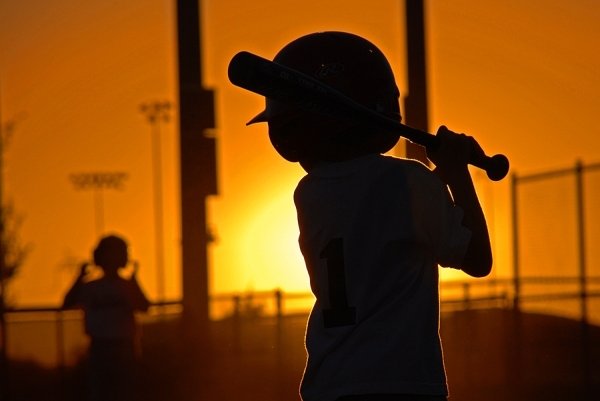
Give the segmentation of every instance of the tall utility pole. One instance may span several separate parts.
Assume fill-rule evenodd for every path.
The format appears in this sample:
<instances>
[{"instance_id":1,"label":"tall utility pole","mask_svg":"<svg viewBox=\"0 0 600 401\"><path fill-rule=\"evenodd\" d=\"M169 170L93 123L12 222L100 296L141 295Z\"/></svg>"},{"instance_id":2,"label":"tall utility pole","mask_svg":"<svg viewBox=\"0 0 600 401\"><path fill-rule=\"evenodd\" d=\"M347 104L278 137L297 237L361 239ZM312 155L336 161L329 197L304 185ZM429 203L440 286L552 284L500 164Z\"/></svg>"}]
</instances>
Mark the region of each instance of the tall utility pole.
<instances>
[{"instance_id":1,"label":"tall utility pole","mask_svg":"<svg viewBox=\"0 0 600 401\"><path fill-rule=\"evenodd\" d=\"M154 229L155 233L155 261L157 284L157 300L160 302L165 300L165 288L164 284L165 278L164 257L163 198L162 175L162 163L160 127L161 122L169 122L169 113L172 107L171 103L167 101L155 101L141 104L140 111L146 116L148 121L151 126L152 146L152 158L154 181L154 215L155 225Z\"/></svg>"},{"instance_id":2,"label":"tall utility pole","mask_svg":"<svg viewBox=\"0 0 600 401\"><path fill-rule=\"evenodd\" d=\"M178 65L179 79L181 191L181 221L183 309L184 324L190 329L198 334L209 318L208 278L208 251L209 239L206 216L206 201L208 196L217 194L216 163L216 139L207 135L207 131L215 126L213 91L205 89L202 85L201 20L199 0L177 0Z\"/></svg>"},{"instance_id":3,"label":"tall utility pole","mask_svg":"<svg viewBox=\"0 0 600 401\"><path fill-rule=\"evenodd\" d=\"M408 78L408 95L404 97L405 120L406 124L429 133L427 86L426 46L425 31L424 0L404 0L405 4L406 33ZM406 157L419 160L427 164L429 163L426 156L425 147L407 141Z\"/></svg>"}]
</instances>

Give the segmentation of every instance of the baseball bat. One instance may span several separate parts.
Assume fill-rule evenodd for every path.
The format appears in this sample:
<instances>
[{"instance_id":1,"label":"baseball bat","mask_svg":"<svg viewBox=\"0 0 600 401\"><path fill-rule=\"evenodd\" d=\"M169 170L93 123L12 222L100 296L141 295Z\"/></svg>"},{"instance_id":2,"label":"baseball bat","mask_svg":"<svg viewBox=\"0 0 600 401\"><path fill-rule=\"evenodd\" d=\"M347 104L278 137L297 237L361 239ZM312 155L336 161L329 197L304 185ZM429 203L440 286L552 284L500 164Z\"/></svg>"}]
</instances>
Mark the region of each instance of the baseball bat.
<instances>
[{"instance_id":1,"label":"baseball bat","mask_svg":"<svg viewBox=\"0 0 600 401\"><path fill-rule=\"evenodd\" d=\"M413 142L434 150L439 144L439 138L429 133L410 127L383 115L355 101L337 90L310 76L298 71L248 52L242 51L235 55L230 62L228 69L229 80L235 85L266 97L319 113L373 124L389 130ZM498 181L505 177L509 169L509 162L505 155L499 154L489 157L478 146L474 146L468 163L486 171L488 176L491 180Z\"/></svg>"}]
</instances>

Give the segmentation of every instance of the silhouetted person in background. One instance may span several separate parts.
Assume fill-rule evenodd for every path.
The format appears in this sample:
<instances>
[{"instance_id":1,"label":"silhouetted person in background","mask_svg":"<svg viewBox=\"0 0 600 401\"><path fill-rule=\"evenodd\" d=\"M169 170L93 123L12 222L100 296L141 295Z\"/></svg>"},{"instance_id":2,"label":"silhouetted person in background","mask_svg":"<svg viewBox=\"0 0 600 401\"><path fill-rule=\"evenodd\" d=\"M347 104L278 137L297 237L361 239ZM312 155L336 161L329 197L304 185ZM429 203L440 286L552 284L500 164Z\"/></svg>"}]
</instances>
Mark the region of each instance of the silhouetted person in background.
<instances>
[{"instance_id":1,"label":"silhouetted person in background","mask_svg":"<svg viewBox=\"0 0 600 401\"><path fill-rule=\"evenodd\" d=\"M85 315L85 329L91 340L89 357L90 399L96 401L131 400L134 394L135 379L136 341L137 337L134 311L147 311L149 302L137 281L136 276L138 265L135 261L130 279L122 278L119 272L129 264L128 246L124 239L113 235L101 238L93 253L94 264L102 269L102 275L99 279L88 280L89 262L83 263L76 281L65 296L63 308L83 308Z\"/></svg>"},{"instance_id":2,"label":"silhouetted person in background","mask_svg":"<svg viewBox=\"0 0 600 401\"><path fill-rule=\"evenodd\" d=\"M461 269L469 275L479 277L489 274L492 263L491 248L486 224L467 165L470 153L481 149L472 138L440 127L437 132L441 144L437 150L428 149L428 156L436 166L433 171L420 162L381 155L395 146L399 136L367 123L341 119L267 98L266 109L249 123L267 121L272 145L288 161L300 163L307 173L297 186L294 196L300 231L299 244L305 260L316 301L308 322L306 340L308 358L301 386L303 401L336 401L446 400L448 394L439 331L438 265ZM379 49L367 40L348 33L322 32L302 37L285 46L275 57L274 61L307 74L327 84L368 108L400 121L399 94L390 65Z\"/></svg>"}]
</instances>

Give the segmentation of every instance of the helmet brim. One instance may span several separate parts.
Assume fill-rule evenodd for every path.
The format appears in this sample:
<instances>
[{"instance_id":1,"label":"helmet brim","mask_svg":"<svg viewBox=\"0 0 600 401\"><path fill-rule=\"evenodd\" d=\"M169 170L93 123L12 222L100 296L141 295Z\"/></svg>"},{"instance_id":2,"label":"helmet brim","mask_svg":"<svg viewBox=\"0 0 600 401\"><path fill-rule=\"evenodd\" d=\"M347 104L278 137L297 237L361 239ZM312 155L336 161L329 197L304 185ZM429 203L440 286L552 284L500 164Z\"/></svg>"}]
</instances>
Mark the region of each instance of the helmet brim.
<instances>
[{"instance_id":1,"label":"helmet brim","mask_svg":"<svg viewBox=\"0 0 600 401\"><path fill-rule=\"evenodd\" d=\"M257 123L268 122L267 112L268 111L264 110L258 114L246 123L246 127L247 126Z\"/></svg>"}]
</instances>

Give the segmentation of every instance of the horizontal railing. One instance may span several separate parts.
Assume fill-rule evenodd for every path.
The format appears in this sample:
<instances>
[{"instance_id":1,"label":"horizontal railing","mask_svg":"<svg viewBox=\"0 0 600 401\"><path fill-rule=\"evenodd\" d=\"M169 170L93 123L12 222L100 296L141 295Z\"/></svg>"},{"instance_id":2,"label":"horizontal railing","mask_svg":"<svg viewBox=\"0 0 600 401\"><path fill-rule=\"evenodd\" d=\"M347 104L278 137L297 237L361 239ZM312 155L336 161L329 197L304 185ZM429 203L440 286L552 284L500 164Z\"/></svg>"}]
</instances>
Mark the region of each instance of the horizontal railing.
<instances>
[{"instance_id":1,"label":"horizontal railing","mask_svg":"<svg viewBox=\"0 0 600 401\"><path fill-rule=\"evenodd\" d=\"M578 301L571 314L577 319L580 310L579 305L586 304L593 299L600 299L600 277L587 277L585 292L579 288L581 281L578 277L524 277L519 279L519 303L515 304L515 279L509 278L442 282L440 286L442 312L494 307L498 308L513 308L525 305L538 305L542 302L551 302L543 306L547 310L551 309L549 305L555 306L566 300ZM81 330L76 330L79 334L74 337L73 330L79 326L83 316L82 311L64 310L56 307L34 306L6 309L4 315L7 332L11 334L11 324L18 330L30 330L25 324L38 324L40 328L45 325L45 330L51 334L46 338L39 338L49 347L54 347L55 365L64 366L72 359L71 354L76 345L86 341ZM219 319L246 319L265 316L281 317L296 314L306 314L312 305L313 295L309 292L285 292L280 290L239 293L227 293L215 294L210 297L212 307L220 310ZM153 302L147 314L143 315L142 324L165 318L171 315L178 316L183 311L179 299L160 302ZM7 355L11 356L11 337L7 335ZM293 308L289 304L300 302L301 306ZM534 287L536 291L526 291L529 286ZM600 316L600 311L593 312Z\"/></svg>"},{"instance_id":2,"label":"horizontal railing","mask_svg":"<svg viewBox=\"0 0 600 401\"><path fill-rule=\"evenodd\" d=\"M446 304L466 303L494 300L506 300L511 304L514 291L515 280L511 278L496 278L492 279L459 281L457 280L445 281L440 284L441 302L442 307ZM285 292L277 288L276 290L221 293L211 295L209 299L211 304L222 303L229 303L232 307L232 315L241 314L241 309L245 304L271 300L276 307L274 309L277 315L285 315L285 300L310 300L315 298L311 292ZM561 299L586 297L593 298L600 297L600 276L586 277L586 282L588 287L599 285L598 289L591 289L582 293L580 289L558 293L553 292L538 294L528 294L521 288L522 293L520 299L526 301ZM541 285L545 286L568 285L580 285L580 278L576 277L546 276L548 277L525 277L519 278L519 285ZM17 315L41 313L62 313L66 310L52 306L28 306L24 307L5 307L5 316L10 317ZM169 300L168 301L152 302L149 312L150 316L174 313L178 313L181 309L181 300ZM445 295L453 290L460 290L458 296ZM484 294L473 295L474 290Z\"/></svg>"}]
</instances>

